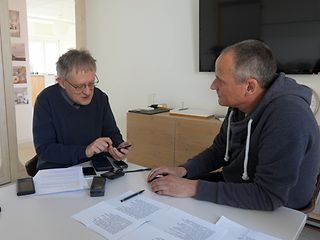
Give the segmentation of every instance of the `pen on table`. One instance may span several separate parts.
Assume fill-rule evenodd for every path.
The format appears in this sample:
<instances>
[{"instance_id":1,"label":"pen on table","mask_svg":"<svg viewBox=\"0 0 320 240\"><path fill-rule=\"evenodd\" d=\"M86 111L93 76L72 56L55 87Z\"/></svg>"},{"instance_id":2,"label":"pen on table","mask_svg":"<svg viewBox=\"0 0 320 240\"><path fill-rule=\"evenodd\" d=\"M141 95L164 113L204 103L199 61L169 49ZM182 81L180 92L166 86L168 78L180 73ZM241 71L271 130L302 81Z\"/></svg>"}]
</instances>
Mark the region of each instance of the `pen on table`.
<instances>
[{"instance_id":1,"label":"pen on table","mask_svg":"<svg viewBox=\"0 0 320 240\"><path fill-rule=\"evenodd\" d=\"M123 202L129 199L131 199L131 198L136 196L144 192L146 190L142 190L138 192L137 192L122 199L119 201Z\"/></svg>"},{"instance_id":2,"label":"pen on table","mask_svg":"<svg viewBox=\"0 0 320 240\"><path fill-rule=\"evenodd\" d=\"M152 169L150 168L145 168L141 169L137 169L133 170L122 171L125 173L138 172L145 171L149 171Z\"/></svg>"}]
</instances>

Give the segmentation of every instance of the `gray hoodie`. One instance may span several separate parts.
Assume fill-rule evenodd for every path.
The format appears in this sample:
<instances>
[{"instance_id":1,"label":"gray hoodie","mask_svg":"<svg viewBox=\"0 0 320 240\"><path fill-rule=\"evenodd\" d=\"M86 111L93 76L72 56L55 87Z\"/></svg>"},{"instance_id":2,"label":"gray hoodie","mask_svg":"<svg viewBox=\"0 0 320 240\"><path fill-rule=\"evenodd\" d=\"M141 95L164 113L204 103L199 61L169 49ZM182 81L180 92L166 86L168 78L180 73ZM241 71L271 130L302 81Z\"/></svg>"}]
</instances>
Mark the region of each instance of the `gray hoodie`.
<instances>
[{"instance_id":1,"label":"gray hoodie","mask_svg":"<svg viewBox=\"0 0 320 240\"><path fill-rule=\"evenodd\" d=\"M225 182L211 182L200 180L197 188L196 199L209 201L220 204L249 209L264 210L273 210L281 206L285 206L296 209L302 208L308 204L314 191L316 179L320 166L320 142L318 125L310 109L311 91L308 87L299 84L281 73L273 82L262 99L253 112L247 115L235 108L230 108L218 134L210 147L186 162L184 166L187 170L187 178L192 178L222 167Z\"/></svg>"}]
</instances>

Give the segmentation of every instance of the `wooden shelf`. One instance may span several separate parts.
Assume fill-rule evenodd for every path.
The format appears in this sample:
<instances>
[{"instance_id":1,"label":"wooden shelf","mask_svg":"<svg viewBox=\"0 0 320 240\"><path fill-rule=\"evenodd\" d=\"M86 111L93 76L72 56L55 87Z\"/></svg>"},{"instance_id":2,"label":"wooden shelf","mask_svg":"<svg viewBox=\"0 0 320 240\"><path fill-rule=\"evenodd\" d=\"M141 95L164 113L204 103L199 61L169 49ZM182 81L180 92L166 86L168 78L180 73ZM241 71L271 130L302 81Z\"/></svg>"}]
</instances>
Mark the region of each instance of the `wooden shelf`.
<instances>
[{"instance_id":1,"label":"wooden shelf","mask_svg":"<svg viewBox=\"0 0 320 240\"><path fill-rule=\"evenodd\" d=\"M38 95L45 87L45 83L44 76L42 75L33 75L32 77L31 75L32 91L32 105L34 108L34 104Z\"/></svg>"},{"instance_id":2,"label":"wooden shelf","mask_svg":"<svg viewBox=\"0 0 320 240\"><path fill-rule=\"evenodd\" d=\"M214 138L220 129L221 123L220 121L214 118L196 118L170 115L169 113L162 113L154 115L147 115L128 112L127 117L127 137L129 142L133 144L133 146L128 157L129 162L135 163L141 165L152 168L163 165L174 166L180 165L212 144Z\"/></svg>"}]
</instances>

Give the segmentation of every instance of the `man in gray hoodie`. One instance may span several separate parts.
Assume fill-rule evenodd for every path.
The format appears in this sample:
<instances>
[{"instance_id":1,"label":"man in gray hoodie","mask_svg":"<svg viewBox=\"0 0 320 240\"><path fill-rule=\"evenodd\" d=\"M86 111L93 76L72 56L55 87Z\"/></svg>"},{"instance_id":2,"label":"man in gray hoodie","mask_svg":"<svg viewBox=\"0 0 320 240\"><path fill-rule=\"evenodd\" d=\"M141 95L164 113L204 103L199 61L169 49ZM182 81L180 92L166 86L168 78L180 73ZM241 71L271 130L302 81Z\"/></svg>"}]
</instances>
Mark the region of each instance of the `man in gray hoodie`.
<instances>
[{"instance_id":1,"label":"man in gray hoodie","mask_svg":"<svg viewBox=\"0 0 320 240\"><path fill-rule=\"evenodd\" d=\"M308 87L298 84L294 80L287 77L282 73L276 75L276 61L269 47L265 44L257 40L246 40L228 47L224 49L216 61L216 76L210 88L217 91L220 105L229 107L227 114L219 133L210 147L187 161L184 165L176 167L169 167L163 166L152 170L148 177L152 190L159 194L180 197L193 197L197 199L240 208L262 210L273 210L282 206L297 209L305 207L311 200L320 166L320 145L319 128L310 108L310 104L312 92ZM210 173L222 167L222 172Z\"/></svg>"}]
</instances>

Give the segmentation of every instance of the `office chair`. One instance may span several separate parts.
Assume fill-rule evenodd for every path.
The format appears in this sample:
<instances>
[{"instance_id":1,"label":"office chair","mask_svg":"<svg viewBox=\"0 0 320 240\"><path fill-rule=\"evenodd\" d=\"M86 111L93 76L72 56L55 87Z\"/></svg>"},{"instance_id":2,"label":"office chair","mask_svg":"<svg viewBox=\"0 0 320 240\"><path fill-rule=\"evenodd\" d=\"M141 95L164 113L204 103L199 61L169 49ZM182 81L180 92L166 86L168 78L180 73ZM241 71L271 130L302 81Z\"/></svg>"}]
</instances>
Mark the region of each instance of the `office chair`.
<instances>
[{"instance_id":1,"label":"office chair","mask_svg":"<svg viewBox=\"0 0 320 240\"><path fill-rule=\"evenodd\" d=\"M299 210L306 214L310 213L314 210L317 203L318 196L320 191L320 172L317 177L316 187L311 200L310 203L304 208Z\"/></svg>"},{"instance_id":2,"label":"office chair","mask_svg":"<svg viewBox=\"0 0 320 240\"><path fill-rule=\"evenodd\" d=\"M35 176L37 172L37 167L38 157L36 154L34 157L29 160L25 163L26 172L27 172L29 176L33 177Z\"/></svg>"}]
</instances>

